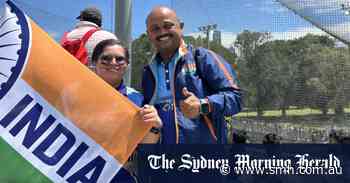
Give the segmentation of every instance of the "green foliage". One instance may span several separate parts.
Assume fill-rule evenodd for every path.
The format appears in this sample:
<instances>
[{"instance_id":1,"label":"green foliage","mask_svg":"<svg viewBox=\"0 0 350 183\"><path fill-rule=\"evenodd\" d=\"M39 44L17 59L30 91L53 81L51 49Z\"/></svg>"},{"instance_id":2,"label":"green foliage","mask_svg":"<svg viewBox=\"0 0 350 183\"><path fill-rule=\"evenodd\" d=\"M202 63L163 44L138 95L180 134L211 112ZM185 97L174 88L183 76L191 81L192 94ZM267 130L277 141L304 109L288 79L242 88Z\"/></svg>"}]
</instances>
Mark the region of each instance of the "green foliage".
<instances>
[{"instance_id":1,"label":"green foliage","mask_svg":"<svg viewBox=\"0 0 350 183\"><path fill-rule=\"evenodd\" d=\"M349 95L348 97L350 82L349 78L350 70L350 63L348 50L341 48L317 47L310 53L313 53L306 56L307 60L313 64L314 71L309 73L309 76L307 82L308 92L311 94L308 101L309 101L312 107L318 107L323 111L327 111L328 107L334 108L337 115L343 115L344 111L344 107L349 103Z\"/></svg>"},{"instance_id":2,"label":"green foliage","mask_svg":"<svg viewBox=\"0 0 350 183\"><path fill-rule=\"evenodd\" d=\"M349 98L350 78L350 66L349 53L347 49L335 47L335 40L327 36L323 36L308 34L306 36L293 40L275 40L271 41L269 33L251 32L246 30L237 36L235 44L239 51L238 65L241 76L241 87L245 90L244 100L247 108L255 109L259 118L266 110L273 109L280 109L282 112L282 116L286 116L289 106L294 106L318 109L326 115L330 108L334 109L336 115L343 115L344 109L350 102Z\"/></svg>"},{"instance_id":3,"label":"green foliage","mask_svg":"<svg viewBox=\"0 0 350 183\"><path fill-rule=\"evenodd\" d=\"M252 32L245 30L237 36L237 38L234 44L238 48L240 55L238 62L238 68L241 75L240 79L241 81L241 87L244 89L246 98L245 102L248 106L256 109L258 113L258 117L263 115L264 108L271 104L271 96L269 90L269 84L267 78L268 78L270 65L269 60L265 55L266 51L270 49L264 45L271 37L269 33Z\"/></svg>"},{"instance_id":4,"label":"green foliage","mask_svg":"<svg viewBox=\"0 0 350 183\"><path fill-rule=\"evenodd\" d=\"M232 52L231 51L220 44L215 42L210 42L210 49L221 56L230 63L232 64L236 64L236 58L237 56ZM207 39L204 39L199 36L198 38L195 38L191 36L184 36L184 39L185 43L193 45L195 47L207 47L203 45L207 45Z\"/></svg>"},{"instance_id":5,"label":"green foliage","mask_svg":"<svg viewBox=\"0 0 350 183\"><path fill-rule=\"evenodd\" d=\"M152 45L148 38L146 34L142 34L140 37L132 42L132 75L131 86L138 90L141 90L141 85L143 69L145 65L149 62L152 56L153 52Z\"/></svg>"}]
</instances>

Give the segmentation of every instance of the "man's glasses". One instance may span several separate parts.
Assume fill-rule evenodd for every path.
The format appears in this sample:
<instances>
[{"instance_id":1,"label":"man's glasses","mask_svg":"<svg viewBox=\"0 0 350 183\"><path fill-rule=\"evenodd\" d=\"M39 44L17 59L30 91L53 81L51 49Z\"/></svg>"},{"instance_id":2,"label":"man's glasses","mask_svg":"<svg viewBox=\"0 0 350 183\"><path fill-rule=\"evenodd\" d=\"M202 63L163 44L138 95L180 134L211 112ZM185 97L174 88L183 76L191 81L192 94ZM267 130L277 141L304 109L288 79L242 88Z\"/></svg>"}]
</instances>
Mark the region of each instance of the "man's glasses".
<instances>
[{"instance_id":1,"label":"man's glasses","mask_svg":"<svg viewBox=\"0 0 350 183\"><path fill-rule=\"evenodd\" d=\"M121 65L125 64L127 63L126 58L122 56L113 55L107 54L109 55L103 55L100 57L101 63L107 65L111 65L113 60L114 58L116 63L116 64Z\"/></svg>"}]
</instances>

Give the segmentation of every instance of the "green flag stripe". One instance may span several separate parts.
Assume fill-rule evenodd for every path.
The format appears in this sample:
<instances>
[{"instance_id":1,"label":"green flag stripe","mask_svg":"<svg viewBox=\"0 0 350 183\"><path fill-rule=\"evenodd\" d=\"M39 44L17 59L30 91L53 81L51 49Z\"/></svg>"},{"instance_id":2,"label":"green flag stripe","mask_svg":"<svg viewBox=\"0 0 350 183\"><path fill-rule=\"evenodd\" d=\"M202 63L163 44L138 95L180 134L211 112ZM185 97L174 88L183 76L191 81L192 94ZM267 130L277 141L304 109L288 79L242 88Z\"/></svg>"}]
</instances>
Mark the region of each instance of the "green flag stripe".
<instances>
[{"instance_id":1,"label":"green flag stripe","mask_svg":"<svg viewBox=\"0 0 350 183\"><path fill-rule=\"evenodd\" d=\"M49 179L44 175L37 169L34 167L18 153L8 144L0 137L0 182L3 183L51 183L51 180Z\"/></svg>"}]
</instances>

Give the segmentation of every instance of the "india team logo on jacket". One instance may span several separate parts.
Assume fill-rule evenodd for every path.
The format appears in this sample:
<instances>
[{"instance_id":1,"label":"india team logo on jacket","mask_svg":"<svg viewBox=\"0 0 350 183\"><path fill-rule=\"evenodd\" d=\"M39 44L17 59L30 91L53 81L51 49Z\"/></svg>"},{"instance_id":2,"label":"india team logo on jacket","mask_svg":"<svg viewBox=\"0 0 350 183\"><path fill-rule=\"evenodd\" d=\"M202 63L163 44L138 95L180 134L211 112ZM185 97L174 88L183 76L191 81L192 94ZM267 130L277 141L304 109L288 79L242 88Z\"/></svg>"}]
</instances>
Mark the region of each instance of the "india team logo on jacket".
<instances>
[{"instance_id":1,"label":"india team logo on jacket","mask_svg":"<svg viewBox=\"0 0 350 183\"><path fill-rule=\"evenodd\" d=\"M122 165L126 161L137 145L148 131L150 127L144 124L137 116L138 108L99 78L62 48L28 17L11 1L7 1L3 13L0 17L0 151L1 170L0 175L0 180L6 182L71 182L115 182L115 178Z\"/></svg>"},{"instance_id":2,"label":"india team logo on jacket","mask_svg":"<svg viewBox=\"0 0 350 183\"><path fill-rule=\"evenodd\" d=\"M196 64L193 62L189 62L191 63L185 63L182 68L182 70L181 70L184 75L194 75L192 74L196 73Z\"/></svg>"}]
</instances>

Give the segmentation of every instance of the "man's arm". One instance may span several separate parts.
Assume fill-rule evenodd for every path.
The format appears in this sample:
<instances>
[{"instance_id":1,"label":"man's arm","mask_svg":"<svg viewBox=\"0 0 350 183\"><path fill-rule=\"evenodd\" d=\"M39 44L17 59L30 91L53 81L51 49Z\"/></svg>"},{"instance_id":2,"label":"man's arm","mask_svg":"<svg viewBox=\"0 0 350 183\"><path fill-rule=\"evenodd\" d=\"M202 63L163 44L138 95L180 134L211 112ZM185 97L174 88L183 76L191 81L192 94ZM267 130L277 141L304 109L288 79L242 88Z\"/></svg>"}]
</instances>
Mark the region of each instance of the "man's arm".
<instances>
[{"instance_id":1,"label":"man's arm","mask_svg":"<svg viewBox=\"0 0 350 183\"><path fill-rule=\"evenodd\" d=\"M197 62L198 66L202 73L202 78L207 86L206 86L212 94L207 96L210 106L210 112L216 114L221 114L225 116L230 116L236 114L241 111L241 95L240 90L236 84L235 79L233 76L231 68L226 67L229 64L224 64L225 60L220 56L211 51L201 48L200 47L196 53L197 57Z\"/></svg>"}]
</instances>

